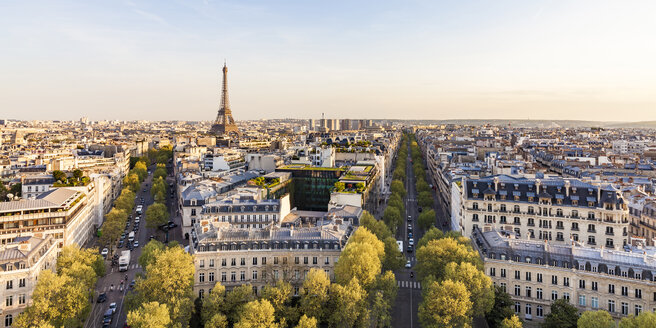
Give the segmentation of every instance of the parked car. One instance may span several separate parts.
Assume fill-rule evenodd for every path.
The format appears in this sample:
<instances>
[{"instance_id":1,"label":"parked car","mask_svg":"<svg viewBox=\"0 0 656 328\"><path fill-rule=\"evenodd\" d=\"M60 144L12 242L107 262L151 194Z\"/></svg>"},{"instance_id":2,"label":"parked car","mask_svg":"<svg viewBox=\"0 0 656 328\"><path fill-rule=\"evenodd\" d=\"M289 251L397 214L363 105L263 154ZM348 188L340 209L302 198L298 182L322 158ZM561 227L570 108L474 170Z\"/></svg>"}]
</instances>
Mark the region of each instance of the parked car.
<instances>
[{"instance_id":1,"label":"parked car","mask_svg":"<svg viewBox=\"0 0 656 328\"><path fill-rule=\"evenodd\" d=\"M418 212L421 213L422 211L422 207L418 207Z\"/></svg>"},{"instance_id":2,"label":"parked car","mask_svg":"<svg viewBox=\"0 0 656 328\"><path fill-rule=\"evenodd\" d=\"M412 221L412 218L409 214L407 221L410 222Z\"/></svg>"},{"instance_id":3,"label":"parked car","mask_svg":"<svg viewBox=\"0 0 656 328\"><path fill-rule=\"evenodd\" d=\"M115 302L111 302L113 303L110 303L109 308L110 309L114 312L111 313L114 313L116 311L117 305Z\"/></svg>"},{"instance_id":4,"label":"parked car","mask_svg":"<svg viewBox=\"0 0 656 328\"><path fill-rule=\"evenodd\" d=\"M412 266L411 261L407 261L405 265L405 268L411 268Z\"/></svg>"},{"instance_id":5,"label":"parked car","mask_svg":"<svg viewBox=\"0 0 656 328\"><path fill-rule=\"evenodd\" d=\"M409 245L407 248L407 252L410 253L414 252L413 251L414 246L413 245Z\"/></svg>"},{"instance_id":6,"label":"parked car","mask_svg":"<svg viewBox=\"0 0 656 328\"><path fill-rule=\"evenodd\" d=\"M409 241L408 242L410 246L413 246L414 244L414 239L413 238L409 238Z\"/></svg>"},{"instance_id":7,"label":"parked car","mask_svg":"<svg viewBox=\"0 0 656 328\"><path fill-rule=\"evenodd\" d=\"M133 244L133 247L136 248L139 246L139 241L137 240L135 240Z\"/></svg>"},{"instance_id":8,"label":"parked car","mask_svg":"<svg viewBox=\"0 0 656 328\"><path fill-rule=\"evenodd\" d=\"M173 222L174 221L169 221L168 224L168 228L170 229L174 228L178 226L179 225Z\"/></svg>"},{"instance_id":9,"label":"parked car","mask_svg":"<svg viewBox=\"0 0 656 328\"><path fill-rule=\"evenodd\" d=\"M109 250L108 252L108 248L103 248L101 252L101 255L105 258L107 257Z\"/></svg>"}]
</instances>

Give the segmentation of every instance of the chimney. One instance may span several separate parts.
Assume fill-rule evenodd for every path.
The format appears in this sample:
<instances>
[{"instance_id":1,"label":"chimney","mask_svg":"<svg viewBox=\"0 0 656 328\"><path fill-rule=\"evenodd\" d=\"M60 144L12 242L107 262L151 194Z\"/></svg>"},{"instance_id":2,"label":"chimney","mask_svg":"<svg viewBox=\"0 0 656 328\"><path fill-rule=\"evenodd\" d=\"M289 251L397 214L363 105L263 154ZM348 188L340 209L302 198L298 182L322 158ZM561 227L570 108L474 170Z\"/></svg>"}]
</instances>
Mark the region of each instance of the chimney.
<instances>
[{"instance_id":1,"label":"chimney","mask_svg":"<svg viewBox=\"0 0 656 328\"><path fill-rule=\"evenodd\" d=\"M21 241L18 247L18 249L22 251L29 252L31 249L31 243L27 240L23 241Z\"/></svg>"}]
</instances>

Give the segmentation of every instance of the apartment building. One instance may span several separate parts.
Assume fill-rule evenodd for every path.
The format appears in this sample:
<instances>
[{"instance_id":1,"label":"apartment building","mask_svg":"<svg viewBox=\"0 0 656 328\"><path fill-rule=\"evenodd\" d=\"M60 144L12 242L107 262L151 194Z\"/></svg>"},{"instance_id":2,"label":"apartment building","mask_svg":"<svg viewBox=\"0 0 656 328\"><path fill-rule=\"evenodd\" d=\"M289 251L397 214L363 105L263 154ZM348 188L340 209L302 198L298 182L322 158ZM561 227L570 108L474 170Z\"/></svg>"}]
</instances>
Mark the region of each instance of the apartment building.
<instances>
[{"instance_id":1,"label":"apartment building","mask_svg":"<svg viewBox=\"0 0 656 328\"><path fill-rule=\"evenodd\" d=\"M58 245L52 236L38 233L33 236L27 237L17 237L11 242L2 246L0 250L0 303L0 319L4 320L4 327L11 327L14 321L31 303L31 297L37 283L37 279L42 270L55 270Z\"/></svg>"},{"instance_id":2,"label":"apartment building","mask_svg":"<svg viewBox=\"0 0 656 328\"><path fill-rule=\"evenodd\" d=\"M606 310L616 319L631 315L637 315L642 311L656 311L656 285L654 279L656 272L656 248L649 248L622 250L610 250L603 248L592 248L576 243L558 245L546 242L522 239L511 231L482 231L476 228L472 236L473 243L480 253L483 260L485 273L490 277L495 285L499 285L509 293L514 302L514 310L528 326L536 326L550 311L550 304L557 299L566 299L581 311L598 310Z\"/></svg>"},{"instance_id":3,"label":"apartment building","mask_svg":"<svg viewBox=\"0 0 656 328\"><path fill-rule=\"evenodd\" d=\"M476 228L483 231L498 230L514 231L520 238L530 240L534 239L560 243L580 242L590 247L603 247L613 249L619 249L629 243L629 218L628 209L621 195L610 186L592 185L576 179L564 179L556 177L538 178L515 177L503 175L474 179L464 178L461 198L462 214L458 221L464 236L469 236Z\"/></svg>"},{"instance_id":4,"label":"apartment building","mask_svg":"<svg viewBox=\"0 0 656 328\"><path fill-rule=\"evenodd\" d=\"M227 222L217 222L212 219L201 219L194 228L190 250L194 257L195 268L194 291L200 297L211 290L217 282L230 289L243 284L252 284L254 293L259 293L265 284L281 280L292 283L294 295L298 295L304 279L311 268L322 270L332 279L334 275L334 266L354 229L350 219L326 217L313 225L258 228L241 228Z\"/></svg>"},{"instance_id":5,"label":"apartment building","mask_svg":"<svg viewBox=\"0 0 656 328\"><path fill-rule=\"evenodd\" d=\"M19 237L42 235L47 236L52 236L59 248L69 244L83 245L91 236L95 230L96 214L95 189L93 184L83 187L70 187L56 188L40 195L34 199L5 202L0 202L0 244L5 245L13 243Z\"/></svg>"}]
</instances>

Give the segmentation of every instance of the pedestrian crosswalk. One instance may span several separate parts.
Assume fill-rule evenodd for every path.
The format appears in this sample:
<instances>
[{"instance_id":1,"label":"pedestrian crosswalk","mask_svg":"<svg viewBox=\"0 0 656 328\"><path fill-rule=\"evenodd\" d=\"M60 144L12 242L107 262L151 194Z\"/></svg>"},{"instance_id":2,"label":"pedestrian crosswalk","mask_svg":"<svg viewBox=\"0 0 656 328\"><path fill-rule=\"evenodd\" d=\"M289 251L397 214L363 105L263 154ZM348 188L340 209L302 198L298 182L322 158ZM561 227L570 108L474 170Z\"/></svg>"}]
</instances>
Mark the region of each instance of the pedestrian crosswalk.
<instances>
[{"instance_id":1,"label":"pedestrian crosswalk","mask_svg":"<svg viewBox=\"0 0 656 328\"><path fill-rule=\"evenodd\" d=\"M128 270L137 269L142 267L137 263L133 264L131 264L128 268ZM112 267L110 271L110 273L118 272L118 268L114 267Z\"/></svg>"},{"instance_id":2,"label":"pedestrian crosswalk","mask_svg":"<svg viewBox=\"0 0 656 328\"><path fill-rule=\"evenodd\" d=\"M421 283L416 281L397 281L397 286L400 288L421 289Z\"/></svg>"}]
</instances>

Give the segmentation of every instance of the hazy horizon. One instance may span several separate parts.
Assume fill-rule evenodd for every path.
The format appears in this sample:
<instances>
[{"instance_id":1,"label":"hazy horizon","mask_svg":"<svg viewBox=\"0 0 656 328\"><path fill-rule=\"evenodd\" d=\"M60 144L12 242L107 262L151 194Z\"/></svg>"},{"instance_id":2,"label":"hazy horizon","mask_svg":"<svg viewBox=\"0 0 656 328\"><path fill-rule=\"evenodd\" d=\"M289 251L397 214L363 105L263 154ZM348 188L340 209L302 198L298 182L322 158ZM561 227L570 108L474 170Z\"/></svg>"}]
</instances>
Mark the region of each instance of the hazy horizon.
<instances>
[{"instance_id":1,"label":"hazy horizon","mask_svg":"<svg viewBox=\"0 0 656 328\"><path fill-rule=\"evenodd\" d=\"M221 65L227 59L230 97L234 117L238 120L289 118L346 118L445 120L449 119L568 120L619 122L656 121L656 45L654 41L656 1L616 2L612 1L528 2L515 0L494 2L375 1L326 3L243 1L151 1L89 2L7 1L0 3L0 43L8 45L0 55L0 118L27 120L71 120L87 117L91 120L168 120L209 121L215 118L219 103Z\"/></svg>"}]
</instances>

